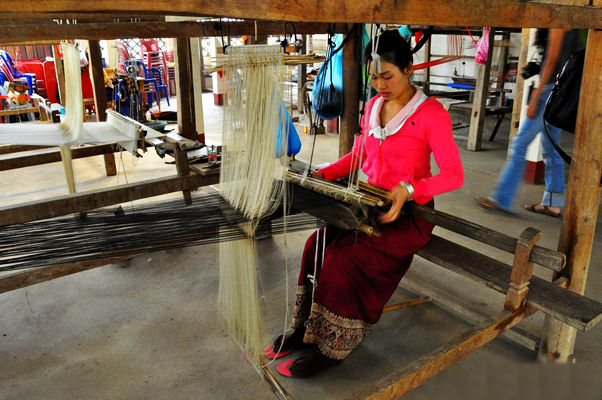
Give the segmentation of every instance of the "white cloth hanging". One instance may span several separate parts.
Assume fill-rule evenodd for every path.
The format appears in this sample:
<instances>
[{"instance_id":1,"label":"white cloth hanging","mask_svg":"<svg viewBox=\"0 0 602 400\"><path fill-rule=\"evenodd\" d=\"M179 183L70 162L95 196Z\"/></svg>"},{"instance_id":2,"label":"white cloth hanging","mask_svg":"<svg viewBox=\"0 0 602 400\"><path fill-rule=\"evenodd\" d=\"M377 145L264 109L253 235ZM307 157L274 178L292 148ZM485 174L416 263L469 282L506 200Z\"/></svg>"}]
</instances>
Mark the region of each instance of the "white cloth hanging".
<instances>
[{"instance_id":1,"label":"white cloth hanging","mask_svg":"<svg viewBox=\"0 0 602 400\"><path fill-rule=\"evenodd\" d=\"M114 111L107 109L107 122L83 122L83 101L79 52L75 45L63 43L66 94L65 115L64 121L60 124L38 123L26 123L0 124L0 144L13 144L51 146L67 146L77 144L117 143L130 152L134 153L137 148L137 142L141 128L145 129L147 138L162 137L160 133Z\"/></svg>"}]
</instances>

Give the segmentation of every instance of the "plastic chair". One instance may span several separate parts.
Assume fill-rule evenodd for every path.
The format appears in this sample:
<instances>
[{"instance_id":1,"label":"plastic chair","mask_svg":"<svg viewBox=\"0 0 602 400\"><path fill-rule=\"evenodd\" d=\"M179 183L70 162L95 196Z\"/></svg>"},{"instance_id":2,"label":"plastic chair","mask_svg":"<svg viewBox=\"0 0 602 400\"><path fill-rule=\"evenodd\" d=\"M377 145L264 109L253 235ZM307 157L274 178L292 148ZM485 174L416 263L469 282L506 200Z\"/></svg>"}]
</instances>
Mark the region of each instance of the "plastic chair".
<instances>
[{"instance_id":1,"label":"plastic chair","mask_svg":"<svg viewBox=\"0 0 602 400\"><path fill-rule=\"evenodd\" d=\"M143 52L155 52L159 51L158 39L154 38L150 39L140 39L140 42L142 49Z\"/></svg>"},{"instance_id":2,"label":"plastic chair","mask_svg":"<svg viewBox=\"0 0 602 400\"><path fill-rule=\"evenodd\" d=\"M12 58L9 53L4 50L0 50L0 57L10 72L13 78L25 78L30 89L30 95L36 91L36 87L37 81L35 73L19 73L14 64Z\"/></svg>"},{"instance_id":3,"label":"plastic chair","mask_svg":"<svg viewBox=\"0 0 602 400\"><path fill-rule=\"evenodd\" d=\"M35 74L36 78L36 93L43 97L47 97L46 83L45 78L43 63L39 61L33 60L27 60L25 61L17 61L16 66L24 73L31 73Z\"/></svg>"},{"instance_id":4,"label":"plastic chair","mask_svg":"<svg viewBox=\"0 0 602 400\"><path fill-rule=\"evenodd\" d=\"M159 68L154 67L150 68L153 78L157 80L158 84L157 86L159 95L161 95L161 89L167 101L168 106L170 106L170 102L168 92L167 86L163 81L163 71Z\"/></svg>"}]
</instances>

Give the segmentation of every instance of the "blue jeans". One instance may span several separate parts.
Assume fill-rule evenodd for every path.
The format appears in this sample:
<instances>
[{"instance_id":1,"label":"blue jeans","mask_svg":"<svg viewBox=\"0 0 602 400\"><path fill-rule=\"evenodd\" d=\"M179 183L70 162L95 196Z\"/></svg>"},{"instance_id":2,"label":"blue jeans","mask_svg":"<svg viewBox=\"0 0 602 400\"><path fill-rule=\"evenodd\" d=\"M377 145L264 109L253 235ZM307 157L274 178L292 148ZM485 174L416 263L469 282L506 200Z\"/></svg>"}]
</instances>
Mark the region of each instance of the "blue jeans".
<instances>
[{"instance_id":1,"label":"blue jeans","mask_svg":"<svg viewBox=\"0 0 602 400\"><path fill-rule=\"evenodd\" d=\"M521 124L511 146L511 159L506 162L499 177L494 190L489 198L505 211L511 211L514 199L520 183L523 179L526 162L525 158L528 145L533 141L538 133L542 132L543 155L545 164L545 183L546 189L541 203L548 206L563 207L565 202L564 193L564 168L563 161L553 146L545 133L543 116L545 104L554 85L550 83L543 88L539 101L537 115L532 119L526 118ZM560 129L547 124L551 137L558 143L560 138Z\"/></svg>"}]
</instances>

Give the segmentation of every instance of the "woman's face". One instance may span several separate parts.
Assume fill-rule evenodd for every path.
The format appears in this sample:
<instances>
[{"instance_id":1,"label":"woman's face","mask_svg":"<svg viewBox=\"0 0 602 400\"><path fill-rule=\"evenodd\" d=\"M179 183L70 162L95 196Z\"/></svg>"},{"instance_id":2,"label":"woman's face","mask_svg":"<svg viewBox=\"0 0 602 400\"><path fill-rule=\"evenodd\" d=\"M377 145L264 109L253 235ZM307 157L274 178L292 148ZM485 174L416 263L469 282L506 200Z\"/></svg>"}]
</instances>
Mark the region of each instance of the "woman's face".
<instances>
[{"instance_id":1,"label":"woman's face","mask_svg":"<svg viewBox=\"0 0 602 400\"><path fill-rule=\"evenodd\" d=\"M381 60L381 72L377 74L374 63L371 64L371 84L383 97L387 101L398 99L411 88L409 77L413 70L413 64L410 64L402 71L394 64L386 62Z\"/></svg>"}]
</instances>

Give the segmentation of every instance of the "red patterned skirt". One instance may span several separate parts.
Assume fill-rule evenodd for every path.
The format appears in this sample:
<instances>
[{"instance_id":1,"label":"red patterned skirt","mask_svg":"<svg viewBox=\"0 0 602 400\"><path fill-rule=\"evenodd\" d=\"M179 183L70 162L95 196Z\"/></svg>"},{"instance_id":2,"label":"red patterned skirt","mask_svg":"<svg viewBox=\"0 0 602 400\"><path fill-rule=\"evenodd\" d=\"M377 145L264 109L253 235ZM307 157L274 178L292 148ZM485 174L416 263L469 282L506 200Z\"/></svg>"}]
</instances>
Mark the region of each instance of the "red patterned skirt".
<instances>
[{"instance_id":1,"label":"red patterned skirt","mask_svg":"<svg viewBox=\"0 0 602 400\"><path fill-rule=\"evenodd\" d=\"M305 246L299 278L292 323L293 328L307 327L303 342L316 345L320 352L326 356L335 359L343 359L360 343L372 326L378 322L385 306L410 266L414 254L430 240L433 225L421 219L402 215L394 222L380 226L381 236L377 237L354 231L346 231L330 225L315 232L308 239ZM317 278L312 300L312 284L314 273ZM326 249L322 255L322 247ZM426 205L433 206L432 202Z\"/></svg>"}]
</instances>

